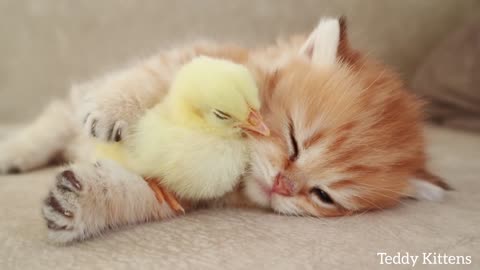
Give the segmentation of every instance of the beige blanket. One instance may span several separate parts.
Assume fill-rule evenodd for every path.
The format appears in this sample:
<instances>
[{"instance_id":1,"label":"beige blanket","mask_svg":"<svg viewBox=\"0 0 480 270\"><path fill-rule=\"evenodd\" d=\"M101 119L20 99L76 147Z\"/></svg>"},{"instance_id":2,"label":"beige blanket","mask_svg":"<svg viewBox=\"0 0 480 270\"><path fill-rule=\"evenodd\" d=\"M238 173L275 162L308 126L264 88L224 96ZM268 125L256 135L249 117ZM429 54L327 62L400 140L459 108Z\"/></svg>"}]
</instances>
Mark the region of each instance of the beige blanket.
<instances>
[{"instance_id":1,"label":"beige blanket","mask_svg":"<svg viewBox=\"0 0 480 270\"><path fill-rule=\"evenodd\" d=\"M351 217L322 219L282 216L262 211L229 209L200 211L174 220L140 225L107 233L103 237L65 247L52 246L46 242L46 227L41 217L39 205L52 181L55 169L50 169L17 176L0 176L0 270L19 269L188 269L390 269L380 264L379 251L394 255L398 252L422 256L422 252L435 252L450 255L473 256L471 265L443 267L438 269L480 269L480 136L429 127L428 134L431 144L432 165L436 172L447 178L457 190L449 193L444 201L439 203L405 200L401 206L392 210L369 213ZM422 265L421 256L414 269L423 269L429 265ZM403 269L412 269L408 266Z\"/></svg>"}]
</instances>

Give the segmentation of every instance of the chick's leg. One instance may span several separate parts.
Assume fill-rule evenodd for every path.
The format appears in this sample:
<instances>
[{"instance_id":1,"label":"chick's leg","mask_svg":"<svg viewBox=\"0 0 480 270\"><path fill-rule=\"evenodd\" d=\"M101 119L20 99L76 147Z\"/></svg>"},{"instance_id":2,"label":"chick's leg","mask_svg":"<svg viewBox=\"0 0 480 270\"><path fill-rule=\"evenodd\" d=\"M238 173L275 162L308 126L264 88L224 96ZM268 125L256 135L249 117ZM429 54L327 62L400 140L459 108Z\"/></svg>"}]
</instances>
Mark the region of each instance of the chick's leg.
<instances>
[{"instance_id":1,"label":"chick's leg","mask_svg":"<svg viewBox=\"0 0 480 270\"><path fill-rule=\"evenodd\" d=\"M146 180L148 184L155 194L156 197L159 203L161 204L165 202L169 205L171 209L178 213L184 214L185 212L184 208L182 207L175 196L170 192L164 188L159 184L157 179L148 178L144 179Z\"/></svg>"}]
</instances>

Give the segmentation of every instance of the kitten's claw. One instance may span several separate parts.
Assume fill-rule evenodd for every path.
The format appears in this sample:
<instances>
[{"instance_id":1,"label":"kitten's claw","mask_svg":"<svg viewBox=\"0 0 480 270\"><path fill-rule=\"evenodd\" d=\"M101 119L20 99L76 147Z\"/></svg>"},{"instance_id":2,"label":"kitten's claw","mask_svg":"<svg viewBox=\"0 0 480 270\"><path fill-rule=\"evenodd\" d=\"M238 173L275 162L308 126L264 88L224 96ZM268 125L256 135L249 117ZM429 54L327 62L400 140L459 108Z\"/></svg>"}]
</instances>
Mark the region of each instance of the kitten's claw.
<instances>
[{"instance_id":1,"label":"kitten's claw","mask_svg":"<svg viewBox=\"0 0 480 270\"><path fill-rule=\"evenodd\" d=\"M49 195L45 201L45 205L46 205L51 208L55 211L59 213L68 218L72 218L74 216L73 215L72 211L68 210L65 210L63 206L60 204L59 199L57 199L53 193L54 192L50 192Z\"/></svg>"}]
</instances>

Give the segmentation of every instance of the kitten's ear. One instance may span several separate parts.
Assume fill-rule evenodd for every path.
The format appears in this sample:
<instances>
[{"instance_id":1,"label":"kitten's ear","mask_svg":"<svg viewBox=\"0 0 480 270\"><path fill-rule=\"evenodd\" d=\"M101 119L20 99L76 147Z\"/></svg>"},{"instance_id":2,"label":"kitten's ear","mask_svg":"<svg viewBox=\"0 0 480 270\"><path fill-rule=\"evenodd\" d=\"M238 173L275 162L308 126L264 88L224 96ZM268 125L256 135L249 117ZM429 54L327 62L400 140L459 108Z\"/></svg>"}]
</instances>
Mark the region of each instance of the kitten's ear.
<instances>
[{"instance_id":1,"label":"kitten's ear","mask_svg":"<svg viewBox=\"0 0 480 270\"><path fill-rule=\"evenodd\" d=\"M412 197L423 200L437 201L442 199L446 191L454 189L441 178L435 175L424 169L417 171L413 179L410 179L410 182L412 190Z\"/></svg>"},{"instance_id":2,"label":"kitten's ear","mask_svg":"<svg viewBox=\"0 0 480 270\"><path fill-rule=\"evenodd\" d=\"M339 51L344 47L348 46L346 36L346 23L344 18L322 18L316 28L314 29L300 49L300 53L310 59L315 64L323 66L330 66L336 64Z\"/></svg>"}]
</instances>

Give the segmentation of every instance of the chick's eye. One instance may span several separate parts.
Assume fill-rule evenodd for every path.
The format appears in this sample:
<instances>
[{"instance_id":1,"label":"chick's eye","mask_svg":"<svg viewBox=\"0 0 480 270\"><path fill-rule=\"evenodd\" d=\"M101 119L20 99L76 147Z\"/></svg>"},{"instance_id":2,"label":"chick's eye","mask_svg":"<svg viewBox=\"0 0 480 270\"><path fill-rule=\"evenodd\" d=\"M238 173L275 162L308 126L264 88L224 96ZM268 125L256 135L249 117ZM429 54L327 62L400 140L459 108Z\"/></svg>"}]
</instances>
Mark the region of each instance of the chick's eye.
<instances>
[{"instance_id":1,"label":"chick's eye","mask_svg":"<svg viewBox=\"0 0 480 270\"><path fill-rule=\"evenodd\" d=\"M216 117L222 120L226 120L231 118L231 116L230 115L219 110L214 110L213 112Z\"/></svg>"},{"instance_id":2,"label":"chick's eye","mask_svg":"<svg viewBox=\"0 0 480 270\"><path fill-rule=\"evenodd\" d=\"M328 193L323 190L319 188L312 188L310 192L314 194L323 202L328 204L332 204L334 203L332 199L329 195Z\"/></svg>"}]
</instances>

